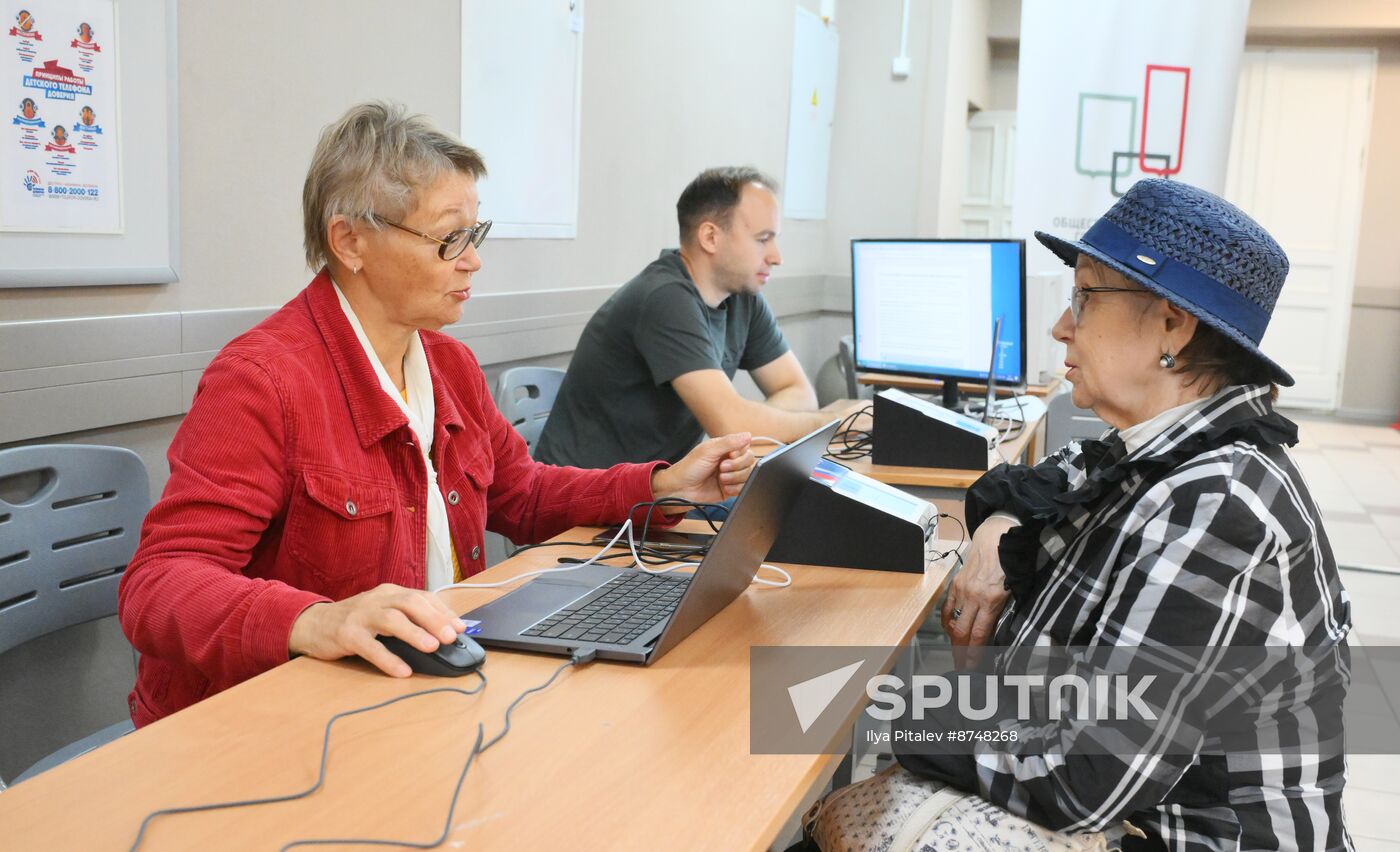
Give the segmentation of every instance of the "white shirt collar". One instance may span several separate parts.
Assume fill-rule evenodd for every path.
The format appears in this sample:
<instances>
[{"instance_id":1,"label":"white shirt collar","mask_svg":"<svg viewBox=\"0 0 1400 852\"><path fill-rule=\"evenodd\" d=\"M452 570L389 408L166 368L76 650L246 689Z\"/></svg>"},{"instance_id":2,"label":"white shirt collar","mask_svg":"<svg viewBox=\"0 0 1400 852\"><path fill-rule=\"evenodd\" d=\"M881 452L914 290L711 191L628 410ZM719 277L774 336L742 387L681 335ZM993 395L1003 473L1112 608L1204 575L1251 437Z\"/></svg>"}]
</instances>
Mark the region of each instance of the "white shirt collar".
<instances>
[{"instance_id":1,"label":"white shirt collar","mask_svg":"<svg viewBox=\"0 0 1400 852\"><path fill-rule=\"evenodd\" d=\"M1128 454L1133 453L1191 414L1202 409L1211 401L1212 397L1204 397L1163 411L1145 421L1121 430L1119 436L1124 442Z\"/></svg>"},{"instance_id":2,"label":"white shirt collar","mask_svg":"<svg viewBox=\"0 0 1400 852\"><path fill-rule=\"evenodd\" d=\"M339 303L380 382L382 388L408 417L411 427L426 450L431 452L435 414L435 405L430 374L420 336L416 331L411 337L403 365L407 403L399 392L369 341L361 323L338 284L331 280Z\"/></svg>"}]
</instances>

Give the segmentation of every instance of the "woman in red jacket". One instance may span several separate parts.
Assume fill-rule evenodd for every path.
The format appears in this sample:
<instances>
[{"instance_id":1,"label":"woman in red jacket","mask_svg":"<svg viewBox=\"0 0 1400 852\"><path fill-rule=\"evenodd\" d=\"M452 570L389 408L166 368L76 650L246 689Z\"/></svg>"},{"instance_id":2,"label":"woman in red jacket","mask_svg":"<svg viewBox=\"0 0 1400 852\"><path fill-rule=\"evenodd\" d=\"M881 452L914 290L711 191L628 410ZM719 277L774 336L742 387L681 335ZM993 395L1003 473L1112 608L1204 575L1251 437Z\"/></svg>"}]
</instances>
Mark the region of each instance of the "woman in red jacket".
<instances>
[{"instance_id":1,"label":"woman in red jacket","mask_svg":"<svg viewBox=\"0 0 1400 852\"><path fill-rule=\"evenodd\" d=\"M139 727L302 654L328 660L358 654L392 676L408 676L409 667L374 638L389 633L429 652L465 627L430 590L481 571L485 528L522 542L542 540L576 525L615 523L635 504L663 497L716 500L736 494L753 466L748 434L703 442L678 464L623 464L599 471L539 465L495 407L479 364L466 346L437 330L460 320L490 221L478 221L477 182L486 172L478 153L397 106L369 102L355 107L321 136L303 189L307 262L320 273L286 306L224 348L204 372L193 405L169 448L170 478L163 496L145 520L141 543L120 585L120 621L142 657L129 708Z\"/></svg>"}]
</instances>

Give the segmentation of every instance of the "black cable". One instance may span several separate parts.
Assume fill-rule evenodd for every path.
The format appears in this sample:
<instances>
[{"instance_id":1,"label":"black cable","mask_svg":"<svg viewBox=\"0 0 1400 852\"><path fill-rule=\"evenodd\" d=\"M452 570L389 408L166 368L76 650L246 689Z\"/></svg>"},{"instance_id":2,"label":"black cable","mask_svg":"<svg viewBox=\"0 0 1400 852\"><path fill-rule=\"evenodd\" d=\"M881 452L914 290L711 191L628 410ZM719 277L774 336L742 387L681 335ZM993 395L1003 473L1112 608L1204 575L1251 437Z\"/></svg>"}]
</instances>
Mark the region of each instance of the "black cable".
<instances>
[{"instance_id":1,"label":"black cable","mask_svg":"<svg viewBox=\"0 0 1400 852\"><path fill-rule=\"evenodd\" d=\"M546 542L522 545L515 550L513 555L526 551L534 549L556 547L598 547L599 543L595 541L585 542L576 542L560 541L558 542Z\"/></svg>"},{"instance_id":2,"label":"black cable","mask_svg":"<svg viewBox=\"0 0 1400 852\"><path fill-rule=\"evenodd\" d=\"M709 544L652 546L646 543L653 509L664 506L676 506L691 509L708 509L721 512L727 517L729 507L724 504L694 501L683 498L663 498L658 500L640 502L632 505L626 514L629 518L642 508L648 509L635 545L638 556L643 564L656 565L677 562L695 562L690 557L702 557L708 552ZM547 542L524 545L516 549L515 554L537 548L560 547L599 547L599 541L586 542ZM592 560L596 563L631 555L631 548L626 545L616 544L612 546L619 549L618 553L599 556ZM716 519L706 515L701 519L706 521L713 535L718 533L719 527ZM570 556L558 560L565 563L577 561Z\"/></svg>"},{"instance_id":3,"label":"black cable","mask_svg":"<svg viewBox=\"0 0 1400 852\"><path fill-rule=\"evenodd\" d=\"M484 750L481 745L484 734L484 726L479 723L476 740L459 776L447 813L442 832L434 840L426 842L418 842L399 840L364 838L314 839L294 840L282 846L279 852L284 852L297 846L332 845L398 846L421 849L432 849L442 844L450 833L453 814L465 779L477 756Z\"/></svg>"},{"instance_id":4,"label":"black cable","mask_svg":"<svg viewBox=\"0 0 1400 852\"><path fill-rule=\"evenodd\" d=\"M626 517L631 518L639 509L646 507L647 511L644 517L640 537L644 544L654 510L664 506L680 506L692 509L710 509L722 512L727 520L729 507L719 503L698 502L680 498L663 498L658 500L640 502L633 505L628 511ZM707 514L703 517L713 533L717 535L720 529L716 519ZM659 563L654 561L647 564L658 564L683 560L661 559ZM702 555L709 550L707 544L704 551L697 550L696 554Z\"/></svg>"},{"instance_id":5,"label":"black cable","mask_svg":"<svg viewBox=\"0 0 1400 852\"><path fill-rule=\"evenodd\" d=\"M160 816L253 806L298 800L309 796L322 786L325 778L330 735L333 725L341 718L373 711L407 699L438 693L453 693L470 696L480 693L488 683L485 676L480 670L473 672L481 681L475 689L466 690L455 687L438 687L410 693L371 705L335 714L328 721L324 730L319 772L315 784L303 791L279 796L164 809L151 812L143 820L130 850L134 852L138 849L151 822ZM466 772L465 768L453 796L454 805ZM466 762L469 768L476 751Z\"/></svg>"},{"instance_id":6,"label":"black cable","mask_svg":"<svg viewBox=\"0 0 1400 852\"><path fill-rule=\"evenodd\" d=\"M699 565L702 560L693 558L694 554L688 554L683 557L673 555L653 554L645 553L639 550L637 555L642 565L656 565L677 563ZM591 564L608 564L614 560L621 559L632 560L632 553L625 549L618 552L592 557ZM586 557L561 557L557 560L557 564L580 564L591 561Z\"/></svg>"},{"instance_id":7,"label":"black cable","mask_svg":"<svg viewBox=\"0 0 1400 852\"><path fill-rule=\"evenodd\" d=\"M664 548L655 548L650 546L639 544L637 548L639 556L643 557L642 561L648 564L658 564L675 561L689 561L685 559L677 559L667 554L680 554L687 557L694 556L702 556L709 550L709 545L668 545ZM595 548L599 547L599 542L550 542L525 546L529 548L562 547L578 547ZM594 559L595 563L632 555L626 545L617 544L612 547L619 552L598 556ZM582 562L587 561L585 557L561 557L558 561L562 563Z\"/></svg>"},{"instance_id":8,"label":"black cable","mask_svg":"<svg viewBox=\"0 0 1400 852\"><path fill-rule=\"evenodd\" d=\"M552 685L562 672L573 666L581 664L581 655L576 653L574 657L560 665L545 683L526 690L514 699L505 712L502 730L478 749L477 753L483 753L497 743L511 730L511 716L518 704L531 694L542 691ZM592 660L591 656L582 662L588 662ZM587 652L592 656L593 651Z\"/></svg>"},{"instance_id":9,"label":"black cable","mask_svg":"<svg viewBox=\"0 0 1400 852\"><path fill-rule=\"evenodd\" d=\"M869 457L873 451L873 433L854 429L854 423L861 415L869 413L873 416L873 404L863 406L849 415L840 422L830 442L832 444L840 442L840 446L834 450L829 449L823 454L825 458L838 461L850 461Z\"/></svg>"},{"instance_id":10,"label":"black cable","mask_svg":"<svg viewBox=\"0 0 1400 852\"><path fill-rule=\"evenodd\" d=\"M507 706L502 730L491 739L484 742L484 726L479 723L475 741L456 782L442 831L434 840L421 842L395 839L355 838L323 838L294 840L281 847L281 852L300 846L329 845L392 846L420 849L430 849L441 845L450 834L452 819L464 782L476 758L501 740L511 730L511 716L518 705L529 695L549 688L567 668L592 662L596 655L592 650L576 653L566 662L559 666L545 682L522 692ZM134 852L138 849L151 822L159 816L244 807L298 800L309 796L321 787L325 780L330 734L335 722L342 718L372 711L409 699L437 693L454 693L469 696L479 694L487 684L486 675L479 670L473 672L481 681L475 689L465 690L454 687L438 687L413 692L371 705L335 714L328 721L324 731L319 773L315 783L306 790L287 795L157 810L145 816L130 850Z\"/></svg>"},{"instance_id":11,"label":"black cable","mask_svg":"<svg viewBox=\"0 0 1400 852\"><path fill-rule=\"evenodd\" d=\"M960 535L958 543L955 547L947 551L942 552L937 555L937 559L943 559L950 555L956 554L960 568L962 562L961 551L963 544L967 541L966 526L959 518L947 513L940 513L936 516L941 519L946 518L954 521L958 523L960 527Z\"/></svg>"},{"instance_id":12,"label":"black cable","mask_svg":"<svg viewBox=\"0 0 1400 852\"><path fill-rule=\"evenodd\" d=\"M441 845L450 834L452 819L461 787L474 760L497 743L511 730L510 718L517 706L529 695L548 689L566 669L593 661L597 653L591 650L575 652L571 659L561 664L545 682L524 691L512 701L505 712L503 728L497 735L483 744L484 726L478 724L477 740L459 777L441 834L431 842L354 838L324 838L295 840L281 847L280 852L299 846L342 845L401 846L420 849L430 849Z\"/></svg>"}]
</instances>

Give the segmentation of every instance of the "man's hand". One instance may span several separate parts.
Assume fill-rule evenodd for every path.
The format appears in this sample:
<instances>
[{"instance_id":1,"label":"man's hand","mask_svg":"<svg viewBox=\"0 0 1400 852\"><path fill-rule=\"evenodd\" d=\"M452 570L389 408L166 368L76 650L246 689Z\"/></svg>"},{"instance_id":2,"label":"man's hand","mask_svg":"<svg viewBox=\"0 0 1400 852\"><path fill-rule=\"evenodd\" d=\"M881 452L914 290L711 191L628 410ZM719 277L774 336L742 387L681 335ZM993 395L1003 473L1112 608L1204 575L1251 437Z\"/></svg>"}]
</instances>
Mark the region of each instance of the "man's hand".
<instances>
[{"instance_id":1,"label":"man's hand","mask_svg":"<svg viewBox=\"0 0 1400 852\"><path fill-rule=\"evenodd\" d=\"M452 643L466 626L449 607L434 594L391 584L382 585L339 602L314 604L303 611L294 622L289 639L289 652L328 661L357 654L388 674L397 677L408 677L411 673L409 666L376 639L376 635L392 635L425 652L432 652L442 644Z\"/></svg>"},{"instance_id":2,"label":"man's hand","mask_svg":"<svg viewBox=\"0 0 1400 852\"><path fill-rule=\"evenodd\" d=\"M749 433L737 433L707 440L699 444L674 466L657 469L653 474L651 483L654 498L658 500L666 498L681 498L695 502L717 502L737 495L754 468L755 460L750 449L751 437ZM688 511L686 506L661 507L662 512L673 514Z\"/></svg>"},{"instance_id":3,"label":"man's hand","mask_svg":"<svg viewBox=\"0 0 1400 852\"><path fill-rule=\"evenodd\" d=\"M964 660L975 662L978 655L975 650L985 645L992 633L1009 594L1005 587L1005 576L999 559L998 548L1001 536L1018 523L1006 518L994 517L986 520L978 528L965 554L963 567L953 579L941 613L942 624L956 649L961 648L962 652L955 651L960 667Z\"/></svg>"}]
</instances>

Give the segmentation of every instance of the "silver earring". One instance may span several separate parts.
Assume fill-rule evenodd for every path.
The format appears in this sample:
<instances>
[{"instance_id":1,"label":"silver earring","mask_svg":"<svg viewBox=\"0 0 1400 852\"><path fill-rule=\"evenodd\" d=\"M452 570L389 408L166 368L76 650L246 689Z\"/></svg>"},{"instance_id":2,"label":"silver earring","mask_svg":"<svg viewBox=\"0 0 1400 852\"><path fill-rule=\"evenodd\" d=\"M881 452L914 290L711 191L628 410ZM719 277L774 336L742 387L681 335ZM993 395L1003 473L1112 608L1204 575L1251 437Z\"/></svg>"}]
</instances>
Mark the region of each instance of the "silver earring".
<instances>
[{"instance_id":1,"label":"silver earring","mask_svg":"<svg viewBox=\"0 0 1400 852\"><path fill-rule=\"evenodd\" d=\"M352 275L358 275L360 268L355 266L352 270Z\"/></svg>"},{"instance_id":2,"label":"silver earring","mask_svg":"<svg viewBox=\"0 0 1400 852\"><path fill-rule=\"evenodd\" d=\"M1159 363L1162 368L1170 370L1174 368L1176 364L1176 359L1170 353L1164 353L1159 360Z\"/></svg>"}]
</instances>

